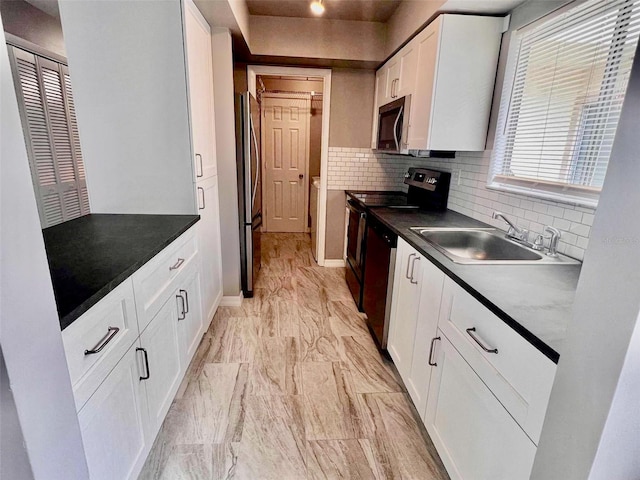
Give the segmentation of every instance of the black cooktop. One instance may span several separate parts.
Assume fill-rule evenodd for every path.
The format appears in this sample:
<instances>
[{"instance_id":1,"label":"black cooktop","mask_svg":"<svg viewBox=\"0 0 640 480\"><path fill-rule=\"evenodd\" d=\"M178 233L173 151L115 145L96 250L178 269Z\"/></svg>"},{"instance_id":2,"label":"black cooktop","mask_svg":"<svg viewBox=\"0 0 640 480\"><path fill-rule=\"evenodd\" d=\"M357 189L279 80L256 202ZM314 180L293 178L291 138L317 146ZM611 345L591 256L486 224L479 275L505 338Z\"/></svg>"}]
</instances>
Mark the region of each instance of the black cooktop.
<instances>
[{"instance_id":1,"label":"black cooktop","mask_svg":"<svg viewBox=\"0 0 640 480\"><path fill-rule=\"evenodd\" d=\"M401 191L348 191L347 193L352 197L368 207L413 207L417 208L417 205L410 204L406 193Z\"/></svg>"}]
</instances>

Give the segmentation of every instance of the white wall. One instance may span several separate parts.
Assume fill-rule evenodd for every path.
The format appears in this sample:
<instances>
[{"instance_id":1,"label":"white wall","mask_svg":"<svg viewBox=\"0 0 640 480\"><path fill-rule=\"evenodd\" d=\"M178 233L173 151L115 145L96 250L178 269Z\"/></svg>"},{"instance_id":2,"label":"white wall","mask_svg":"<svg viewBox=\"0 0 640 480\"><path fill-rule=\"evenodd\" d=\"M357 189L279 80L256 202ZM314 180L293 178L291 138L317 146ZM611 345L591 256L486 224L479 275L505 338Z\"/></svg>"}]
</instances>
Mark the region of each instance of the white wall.
<instances>
[{"instance_id":1,"label":"white wall","mask_svg":"<svg viewBox=\"0 0 640 480\"><path fill-rule=\"evenodd\" d=\"M181 7L179 1L108 2L78 2L66 1L59 4L78 119L80 139L85 165L92 213L138 213L191 214L196 213L189 125Z\"/></svg>"},{"instance_id":2,"label":"white wall","mask_svg":"<svg viewBox=\"0 0 640 480\"><path fill-rule=\"evenodd\" d=\"M608 420L615 426L622 419L629 425L638 424L640 417L637 396L631 405L627 402L628 384L621 374L626 358L631 362L637 358L636 347L626 356L640 312L640 215L640 190L637 186L640 170L637 153L640 148L638 133L638 117L640 110L640 55L636 55L608 169L591 233L589 249L586 253L574 303L573 318L568 327L532 474L532 480L562 479L567 480L583 480L588 478L603 433ZM611 469L612 475L606 479L639 478L640 472L636 471L631 476L617 477L612 472L622 473L628 465L636 469L635 460L621 457L623 450L612 456L603 452L612 446L609 437L602 445L604 449L592 478L602 478L602 472ZM640 437L636 433L624 449L637 457L640 446ZM614 401L615 390L619 388L621 403ZM617 467L608 463L614 459L625 463ZM631 438L623 433L621 438Z\"/></svg>"},{"instance_id":3,"label":"white wall","mask_svg":"<svg viewBox=\"0 0 640 480\"><path fill-rule=\"evenodd\" d=\"M239 220L237 180L233 72L232 46L230 32L226 29L212 28L214 90L216 145L220 210L220 223L222 254L223 284L223 296L239 296L241 287L240 270Z\"/></svg>"},{"instance_id":4,"label":"white wall","mask_svg":"<svg viewBox=\"0 0 640 480\"><path fill-rule=\"evenodd\" d=\"M86 479L88 474L72 390L63 347L59 322L40 224L10 67L6 48L0 48L0 172L0 298L0 342L19 420L34 478L51 480ZM5 45L4 33L0 33L0 45Z\"/></svg>"}]
</instances>

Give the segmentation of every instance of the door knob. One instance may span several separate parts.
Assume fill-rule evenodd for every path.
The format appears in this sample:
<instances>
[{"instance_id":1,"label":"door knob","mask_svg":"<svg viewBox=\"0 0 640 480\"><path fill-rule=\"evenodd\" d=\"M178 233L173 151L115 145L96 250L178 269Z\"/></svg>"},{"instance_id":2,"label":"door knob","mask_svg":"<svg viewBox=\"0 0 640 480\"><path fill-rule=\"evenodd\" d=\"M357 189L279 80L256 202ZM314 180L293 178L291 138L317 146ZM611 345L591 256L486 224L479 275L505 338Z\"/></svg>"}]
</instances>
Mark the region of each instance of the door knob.
<instances>
[{"instance_id":1,"label":"door knob","mask_svg":"<svg viewBox=\"0 0 640 480\"><path fill-rule=\"evenodd\" d=\"M304 177L304 175L303 174L299 174L299 179L303 179Z\"/></svg>"}]
</instances>

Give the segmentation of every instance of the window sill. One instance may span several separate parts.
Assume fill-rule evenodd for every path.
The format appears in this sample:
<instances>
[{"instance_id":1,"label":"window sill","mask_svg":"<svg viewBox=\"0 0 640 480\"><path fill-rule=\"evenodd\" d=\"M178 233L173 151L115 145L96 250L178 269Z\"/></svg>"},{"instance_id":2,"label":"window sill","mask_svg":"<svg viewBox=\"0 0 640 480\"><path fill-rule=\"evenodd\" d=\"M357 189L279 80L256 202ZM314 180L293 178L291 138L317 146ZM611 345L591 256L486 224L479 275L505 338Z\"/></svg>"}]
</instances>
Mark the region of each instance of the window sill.
<instances>
[{"instance_id":1,"label":"window sill","mask_svg":"<svg viewBox=\"0 0 640 480\"><path fill-rule=\"evenodd\" d=\"M549 191L544 191L532 188L521 186L507 184L493 181L487 184L486 189L493 190L513 194L522 195L533 198L556 202L567 205L596 209L598 204L598 200L594 198L587 198Z\"/></svg>"}]
</instances>

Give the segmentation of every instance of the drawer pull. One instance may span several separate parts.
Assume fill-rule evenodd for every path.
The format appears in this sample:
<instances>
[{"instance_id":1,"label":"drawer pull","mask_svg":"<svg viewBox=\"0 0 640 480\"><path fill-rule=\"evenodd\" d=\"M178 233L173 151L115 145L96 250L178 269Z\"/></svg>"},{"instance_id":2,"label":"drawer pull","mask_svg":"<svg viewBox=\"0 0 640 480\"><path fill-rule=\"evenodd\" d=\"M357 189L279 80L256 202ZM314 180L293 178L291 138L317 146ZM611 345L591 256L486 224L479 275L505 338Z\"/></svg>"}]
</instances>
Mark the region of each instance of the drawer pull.
<instances>
[{"instance_id":1,"label":"drawer pull","mask_svg":"<svg viewBox=\"0 0 640 480\"><path fill-rule=\"evenodd\" d=\"M489 353L493 353L498 354L498 349L496 348L491 349L482 344L480 340L475 336L473 332L477 330L474 326L473 328L469 328L465 330L471 338L486 352Z\"/></svg>"},{"instance_id":2,"label":"drawer pull","mask_svg":"<svg viewBox=\"0 0 640 480\"><path fill-rule=\"evenodd\" d=\"M428 363L431 366L437 366L437 363L432 361L432 358L434 349L434 345L436 341L441 339L441 337L437 336L439 337L434 337L431 341L431 345L429 354Z\"/></svg>"},{"instance_id":3,"label":"drawer pull","mask_svg":"<svg viewBox=\"0 0 640 480\"><path fill-rule=\"evenodd\" d=\"M176 300L180 299L180 307L181 309L178 314L178 321L184 320L186 317L186 313L187 313L185 300L183 296L179 294L177 295L176 296Z\"/></svg>"},{"instance_id":4,"label":"drawer pull","mask_svg":"<svg viewBox=\"0 0 640 480\"><path fill-rule=\"evenodd\" d=\"M170 271L174 270L179 269L184 262L185 260L182 258L178 258L177 262L172 266L168 267Z\"/></svg>"},{"instance_id":5,"label":"drawer pull","mask_svg":"<svg viewBox=\"0 0 640 480\"><path fill-rule=\"evenodd\" d=\"M203 170L202 155L197 153L195 156L198 161L199 171L196 172L196 177L201 178L199 177L203 177Z\"/></svg>"},{"instance_id":6,"label":"drawer pull","mask_svg":"<svg viewBox=\"0 0 640 480\"><path fill-rule=\"evenodd\" d=\"M136 351L142 351L144 354L145 365L146 375L144 376L140 376L139 379L142 380L147 380L150 378L150 374L148 356L146 349L138 347L137 349L136 347Z\"/></svg>"},{"instance_id":7,"label":"drawer pull","mask_svg":"<svg viewBox=\"0 0 640 480\"><path fill-rule=\"evenodd\" d=\"M84 354L87 355L99 353L115 336L119 331L119 327L108 327L108 330L104 337L90 350L85 350Z\"/></svg>"},{"instance_id":8,"label":"drawer pull","mask_svg":"<svg viewBox=\"0 0 640 480\"><path fill-rule=\"evenodd\" d=\"M189 304L188 293L186 290L180 289L179 291L180 295L184 294L185 304L186 302L186 308L185 313L189 313Z\"/></svg>"}]
</instances>

